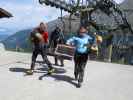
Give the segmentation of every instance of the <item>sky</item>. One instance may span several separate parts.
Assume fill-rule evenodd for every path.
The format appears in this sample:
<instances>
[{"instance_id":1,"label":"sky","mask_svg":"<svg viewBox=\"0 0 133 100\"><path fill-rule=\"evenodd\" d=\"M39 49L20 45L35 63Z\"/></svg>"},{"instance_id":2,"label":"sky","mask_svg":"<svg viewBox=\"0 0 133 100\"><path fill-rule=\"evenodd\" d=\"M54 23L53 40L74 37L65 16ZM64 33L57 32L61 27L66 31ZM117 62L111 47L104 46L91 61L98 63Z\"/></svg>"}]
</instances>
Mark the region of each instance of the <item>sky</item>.
<instances>
[{"instance_id":1,"label":"sky","mask_svg":"<svg viewBox=\"0 0 133 100\"><path fill-rule=\"evenodd\" d=\"M126 0L114 0L115 2L119 4L125 1Z\"/></svg>"},{"instance_id":2,"label":"sky","mask_svg":"<svg viewBox=\"0 0 133 100\"><path fill-rule=\"evenodd\" d=\"M37 26L41 21L46 22L51 21L59 17L60 15L60 10L53 7L51 7L39 4L38 0L0 0L0 8L4 8L5 9L14 15L13 16L13 17L8 19L6 18L0 19L0 34L6 32L9 34L13 34L15 32L19 30L31 28ZM117 0L117 3L120 3L125 0ZM68 13L64 12L63 11L63 15L65 15Z\"/></svg>"},{"instance_id":3,"label":"sky","mask_svg":"<svg viewBox=\"0 0 133 100\"><path fill-rule=\"evenodd\" d=\"M49 7L44 5L39 4L38 0L0 0L0 7L7 10L8 11L13 14L13 17L8 19L9 18L4 18L0 19L0 33L1 33L8 30L10 34L10 31L13 32L24 29L26 29L37 26L39 23L43 21L43 22L47 22L55 19L59 17L60 15L60 10L53 7ZM66 13L64 12L63 14L65 15Z\"/></svg>"}]
</instances>

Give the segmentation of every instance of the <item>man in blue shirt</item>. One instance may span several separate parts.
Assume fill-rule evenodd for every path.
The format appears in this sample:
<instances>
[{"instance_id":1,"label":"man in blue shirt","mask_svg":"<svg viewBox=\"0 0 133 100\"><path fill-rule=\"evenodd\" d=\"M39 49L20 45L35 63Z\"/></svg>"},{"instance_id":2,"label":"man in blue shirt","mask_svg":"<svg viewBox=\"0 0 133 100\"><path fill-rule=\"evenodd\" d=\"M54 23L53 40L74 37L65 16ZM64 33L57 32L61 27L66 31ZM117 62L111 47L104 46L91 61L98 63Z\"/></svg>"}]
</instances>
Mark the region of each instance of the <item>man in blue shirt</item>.
<instances>
[{"instance_id":1,"label":"man in blue shirt","mask_svg":"<svg viewBox=\"0 0 133 100\"><path fill-rule=\"evenodd\" d=\"M71 38L67 41L67 44L70 45L74 45L76 48L74 58L75 67L74 71L75 79L78 80L78 85L76 86L81 87L81 85L83 81L84 73L84 69L86 65L88 58L88 57L90 50L91 44L92 46L95 40L94 38L89 35L87 35L87 30L86 28L82 26L83 27L80 27L78 35Z\"/></svg>"}]
</instances>

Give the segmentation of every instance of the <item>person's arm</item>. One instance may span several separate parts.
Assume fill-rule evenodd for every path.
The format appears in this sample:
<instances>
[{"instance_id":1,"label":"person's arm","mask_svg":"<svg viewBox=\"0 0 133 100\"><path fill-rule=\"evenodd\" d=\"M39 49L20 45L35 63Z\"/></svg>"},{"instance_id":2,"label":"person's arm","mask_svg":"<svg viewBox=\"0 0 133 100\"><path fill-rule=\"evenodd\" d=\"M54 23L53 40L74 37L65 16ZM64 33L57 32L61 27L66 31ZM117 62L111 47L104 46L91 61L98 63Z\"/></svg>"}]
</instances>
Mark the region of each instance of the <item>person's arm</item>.
<instances>
[{"instance_id":1,"label":"person's arm","mask_svg":"<svg viewBox=\"0 0 133 100\"><path fill-rule=\"evenodd\" d=\"M60 35L63 40L64 38L64 33L62 32L60 32Z\"/></svg>"},{"instance_id":2,"label":"person's arm","mask_svg":"<svg viewBox=\"0 0 133 100\"><path fill-rule=\"evenodd\" d=\"M50 40L51 42L54 38L55 33L54 35L55 31L56 30L52 31L50 36Z\"/></svg>"},{"instance_id":3,"label":"person's arm","mask_svg":"<svg viewBox=\"0 0 133 100\"><path fill-rule=\"evenodd\" d=\"M90 45L92 45L96 44L96 37L92 37L90 40Z\"/></svg>"},{"instance_id":4,"label":"person's arm","mask_svg":"<svg viewBox=\"0 0 133 100\"><path fill-rule=\"evenodd\" d=\"M29 38L32 43L35 39L36 35L37 32L38 34L37 28L34 28L30 33L30 37Z\"/></svg>"},{"instance_id":5,"label":"person's arm","mask_svg":"<svg viewBox=\"0 0 133 100\"><path fill-rule=\"evenodd\" d=\"M93 36L89 37L88 42L89 43L84 46L88 46L86 47L91 48L95 43L96 45L96 41L95 37L91 37Z\"/></svg>"},{"instance_id":6,"label":"person's arm","mask_svg":"<svg viewBox=\"0 0 133 100\"><path fill-rule=\"evenodd\" d=\"M74 45L75 39L75 37L71 37L73 38L68 39L66 43L68 45Z\"/></svg>"}]
</instances>

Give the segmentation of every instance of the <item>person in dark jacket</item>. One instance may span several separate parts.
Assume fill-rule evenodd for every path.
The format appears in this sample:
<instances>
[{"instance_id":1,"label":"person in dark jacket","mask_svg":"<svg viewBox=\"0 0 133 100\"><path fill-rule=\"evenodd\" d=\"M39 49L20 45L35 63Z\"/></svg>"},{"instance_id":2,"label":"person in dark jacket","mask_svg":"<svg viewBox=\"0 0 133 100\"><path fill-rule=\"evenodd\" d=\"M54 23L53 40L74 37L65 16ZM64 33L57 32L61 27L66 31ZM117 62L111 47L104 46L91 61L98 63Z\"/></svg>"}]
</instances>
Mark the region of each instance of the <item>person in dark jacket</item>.
<instances>
[{"instance_id":1,"label":"person in dark jacket","mask_svg":"<svg viewBox=\"0 0 133 100\"><path fill-rule=\"evenodd\" d=\"M31 33L31 40L33 44L34 48L32 49L34 49L32 55L32 61L30 70L27 71L27 74L31 74L32 75L34 71L36 59L38 55L38 54L42 54L41 55L44 61L48 66L49 68L48 73L52 73L54 70L51 63L50 62L47 57L47 46L46 46L48 42L48 35L47 28L46 24L45 24L41 22L39 26L40 27L35 28Z\"/></svg>"},{"instance_id":2,"label":"person in dark jacket","mask_svg":"<svg viewBox=\"0 0 133 100\"><path fill-rule=\"evenodd\" d=\"M58 44L63 44L64 42L64 36L60 27L56 27L54 31L51 33L50 42L50 46L52 50L52 52L55 52L57 45ZM55 65L60 65L58 63L58 59L55 55ZM64 67L64 63L63 59L59 59L62 67L63 65Z\"/></svg>"}]
</instances>

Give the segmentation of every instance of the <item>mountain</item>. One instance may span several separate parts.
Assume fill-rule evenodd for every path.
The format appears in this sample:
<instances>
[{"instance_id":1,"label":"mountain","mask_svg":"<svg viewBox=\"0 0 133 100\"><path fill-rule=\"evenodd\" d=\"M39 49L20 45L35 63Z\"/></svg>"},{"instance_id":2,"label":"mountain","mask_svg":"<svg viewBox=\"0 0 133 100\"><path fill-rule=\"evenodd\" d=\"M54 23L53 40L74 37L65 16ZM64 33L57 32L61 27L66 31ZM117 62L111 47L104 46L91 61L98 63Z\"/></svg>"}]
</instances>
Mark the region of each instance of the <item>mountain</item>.
<instances>
[{"instance_id":1,"label":"mountain","mask_svg":"<svg viewBox=\"0 0 133 100\"><path fill-rule=\"evenodd\" d=\"M2 41L8 37L10 35L4 34L0 34L0 41Z\"/></svg>"},{"instance_id":2,"label":"mountain","mask_svg":"<svg viewBox=\"0 0 133 100\"><path fill-rule=\"evenodd\" d=\"M25 29L27 30L23 30L19 31L5 39L5 40L2 41L4 44L7 50L8 49L14 49L15 51L16 47L25 49L28 48L29 48L30 44L30 42L28 42L28 38L30 33L32 29Z\"/></svg>"},{"instance_id":3,"label":"mountain","mask_svg":"<svg viewBox=\"0 0 133 100\"><path fill-rule=\"evenodd\" d=\"M9 37L11 34L12 32L13 34L13 30L7 29L9 28L0 27L0 41L2 41Z\"/></svg>"}]
</instances>

